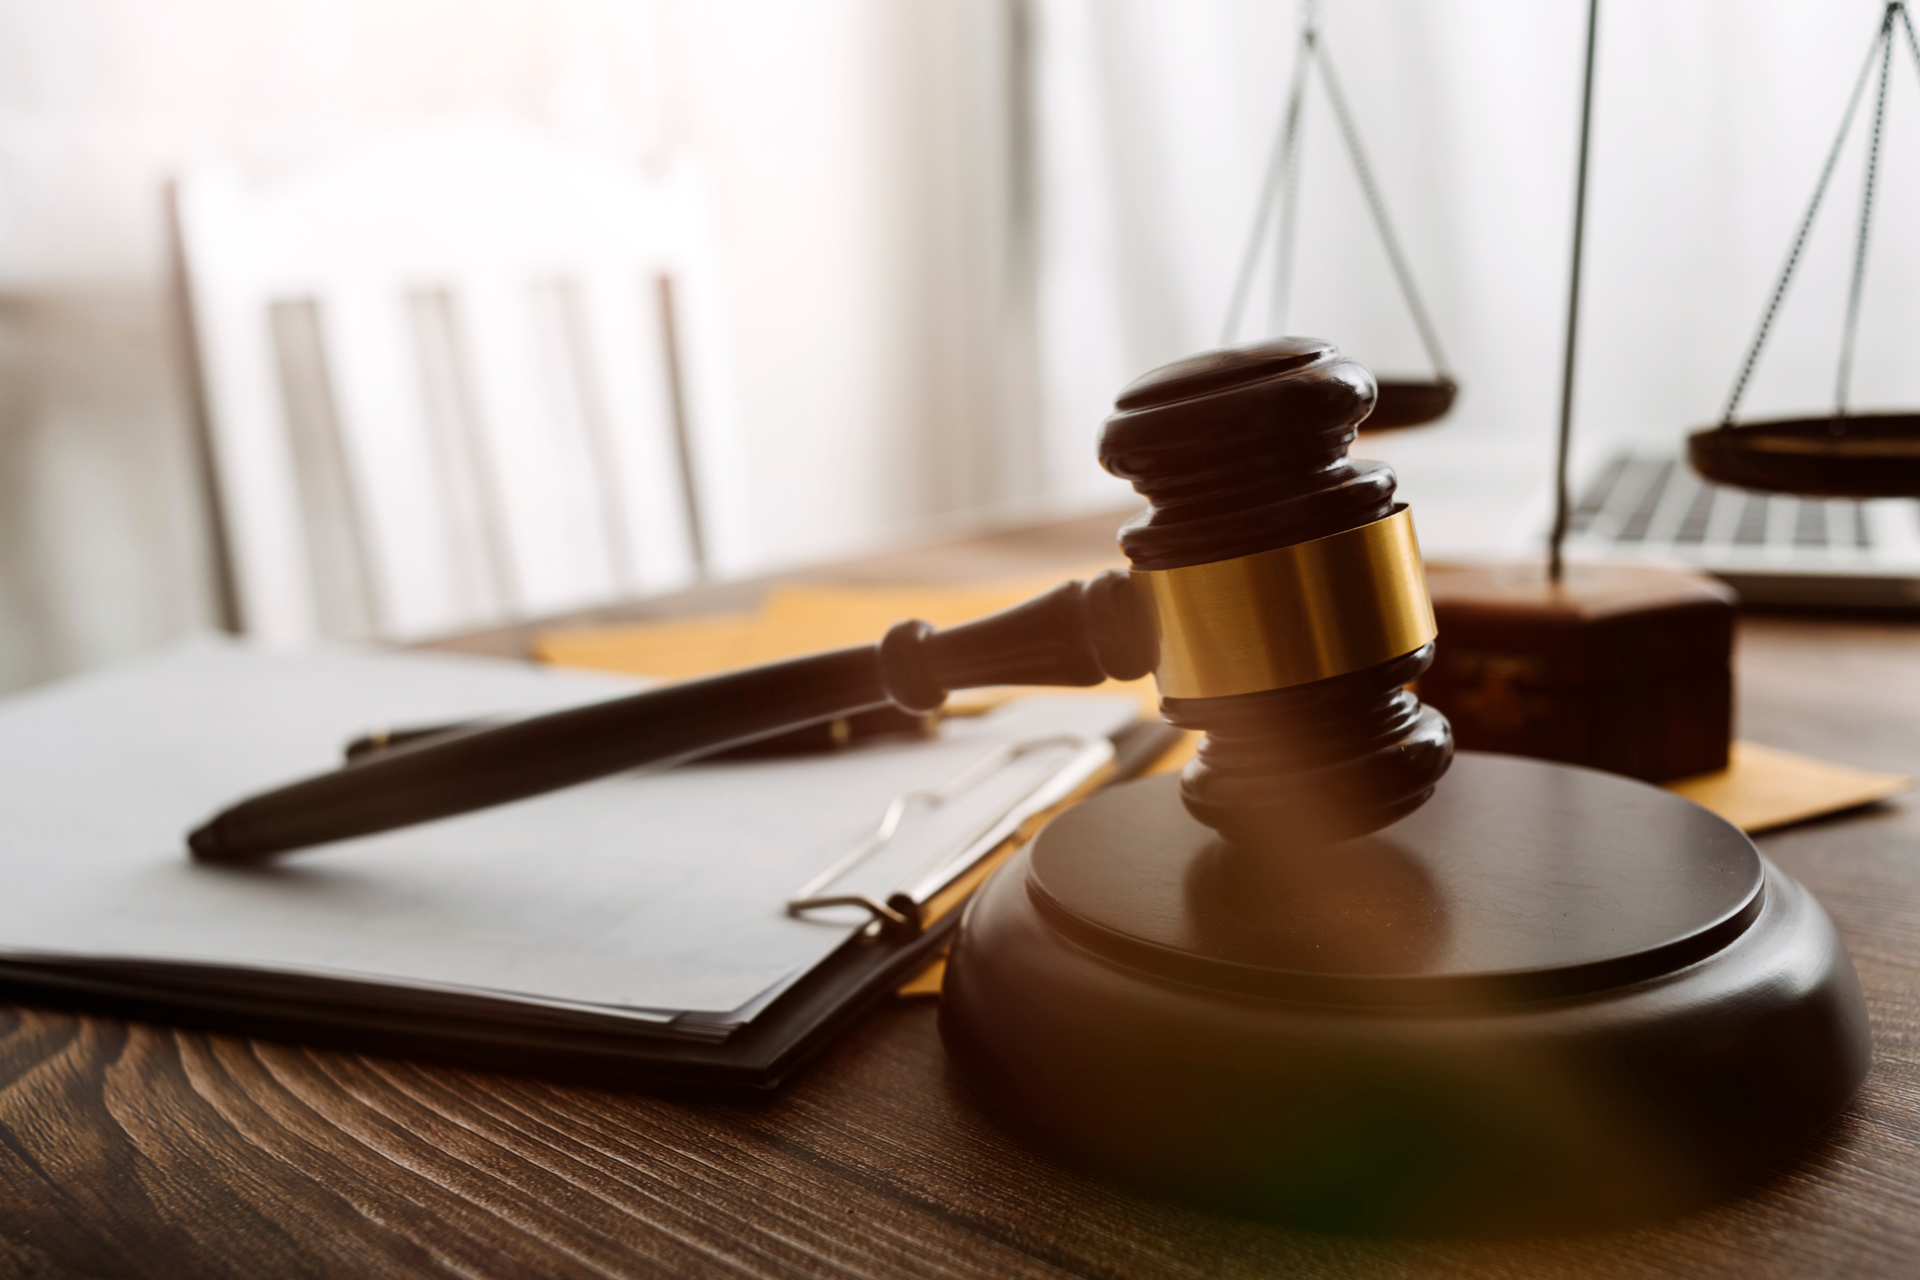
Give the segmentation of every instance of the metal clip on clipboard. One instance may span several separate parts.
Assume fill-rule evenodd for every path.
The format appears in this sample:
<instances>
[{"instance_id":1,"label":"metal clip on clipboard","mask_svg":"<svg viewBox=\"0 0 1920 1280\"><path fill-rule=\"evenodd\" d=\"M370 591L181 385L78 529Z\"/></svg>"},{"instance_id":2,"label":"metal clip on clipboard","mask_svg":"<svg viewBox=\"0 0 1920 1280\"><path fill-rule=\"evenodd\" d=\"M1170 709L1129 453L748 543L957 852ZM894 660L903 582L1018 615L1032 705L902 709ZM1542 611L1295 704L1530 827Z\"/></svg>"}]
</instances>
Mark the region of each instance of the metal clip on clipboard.
<instances>
[{"instance_id":1,"label":"metal clip on clipboard","mask_svg":"<svg viewBox=\"0 0 1920 1280\"><path fill-rule=\"evenodd\" d=\"M826 907L857 906L873 915L869 930L888 929L916 936L929 924L928 904L1031 823L1069 801L1113 767L1115 747L1110 738L1065 734L1040 737L1007 744L987 755L938 788L915 788L892 799L874 833L803 885L786 904L786 913L794 916ZM881 850L893 839L905 814L916 802L937 808L1028 754L1059 747L1076 747L1075 754L1059 769L1043 778L1010 808L973 833L953 851L941 853L921 867L883 901L861 894L822 895L821 891Z\"/></svg>"}]
</instances>

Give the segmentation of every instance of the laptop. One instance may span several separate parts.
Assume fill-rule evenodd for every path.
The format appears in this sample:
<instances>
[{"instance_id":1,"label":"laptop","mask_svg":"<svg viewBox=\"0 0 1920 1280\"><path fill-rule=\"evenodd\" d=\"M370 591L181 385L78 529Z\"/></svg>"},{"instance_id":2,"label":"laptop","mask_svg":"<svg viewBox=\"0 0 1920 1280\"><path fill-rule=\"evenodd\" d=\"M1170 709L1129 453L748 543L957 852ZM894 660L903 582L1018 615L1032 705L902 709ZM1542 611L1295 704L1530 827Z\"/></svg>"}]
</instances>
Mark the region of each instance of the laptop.
<instances>
[{"instance_id":1,"label":"laptop","mask_svg":"<svg viewBox=\"0 0 1920 1280\"><path fill-rule=\"evenodd\" d=\"M1578 495L1565 545L1568 558L1586 561L1680 563L1714 575L1734 587L1748 604L1906 609L1920 608L1920 501L1908 499L1854 500L1757 493L1705 483L1676 457L1624 452L1613 455Z\"/></svg>"}]
</instances>

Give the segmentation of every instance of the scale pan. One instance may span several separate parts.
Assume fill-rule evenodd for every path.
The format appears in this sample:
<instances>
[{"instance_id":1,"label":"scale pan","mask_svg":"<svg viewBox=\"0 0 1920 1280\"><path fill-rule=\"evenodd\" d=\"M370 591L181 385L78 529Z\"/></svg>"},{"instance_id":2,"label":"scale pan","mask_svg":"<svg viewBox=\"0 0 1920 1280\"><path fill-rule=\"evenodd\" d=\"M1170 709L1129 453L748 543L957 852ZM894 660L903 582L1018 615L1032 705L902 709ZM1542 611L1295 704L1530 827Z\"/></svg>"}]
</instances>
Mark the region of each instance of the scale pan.
<instances>
[{"instance_id":1,"label":"scale pan","mask_svg":"<svg viewBox=\"0 0 1920 1280\"><path fill-rule=\"evenodd\" d=\"M1375 405L1370 415L1361 423L1361 429L1370 432L1422 425L1441 418L1451 410L1458 388L1450 378L1422 380L1381 380L1376 382L1377 392Z\"/></svg>"},{"instance_id":2,"label":"scale pan","mask_svg":"<svg viewBox=\"0 0 1920 1280\"><path fill-rule=\"evenodd\" d=\"M1707 480L1745 489L1852 498L1920 497L1920 412L1774 420L1698 431L1689 436L1688 459L1694 470Z\"/></svg>"}]
</instances>

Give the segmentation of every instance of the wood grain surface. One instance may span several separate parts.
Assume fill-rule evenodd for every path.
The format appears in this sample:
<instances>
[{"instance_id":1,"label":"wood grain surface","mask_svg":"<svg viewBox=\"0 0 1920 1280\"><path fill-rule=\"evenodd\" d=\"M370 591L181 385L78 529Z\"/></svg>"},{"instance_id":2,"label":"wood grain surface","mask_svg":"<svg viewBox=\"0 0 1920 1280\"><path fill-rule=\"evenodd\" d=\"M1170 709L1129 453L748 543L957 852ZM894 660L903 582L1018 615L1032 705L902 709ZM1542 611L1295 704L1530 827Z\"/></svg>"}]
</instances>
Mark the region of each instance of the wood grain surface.
<instances>
[{"instance_id":1,"label":"wood grain surface","mask_svg":"<svg viewBox=\"0 0 1920 1280\"><path fill-rule=\"evenodd\" d=\"M718 1275L982 1276L1891 1276L1920 1274L1920 806L1905 799L1764 837L1762 848L1820 895L1853 951L1875 1023L1876 1066L1862 1095L1822 1141L1745 1196L1681 1219L1601 1234L1501 1241L1355 1239L1299 1232L1153 1202L1065 1171L1006 1137L948 1074L927 1000L883 1006L780 1096L758 1106L695 1102L212 1035L31 1007L0 1007L0 1275L30 1277L417 1275L524 1276ZM1920 774L1920 626L1761 617L1743 622L1740 733L1755 740L1870 768Z\"/></svg>"}]
</instances>

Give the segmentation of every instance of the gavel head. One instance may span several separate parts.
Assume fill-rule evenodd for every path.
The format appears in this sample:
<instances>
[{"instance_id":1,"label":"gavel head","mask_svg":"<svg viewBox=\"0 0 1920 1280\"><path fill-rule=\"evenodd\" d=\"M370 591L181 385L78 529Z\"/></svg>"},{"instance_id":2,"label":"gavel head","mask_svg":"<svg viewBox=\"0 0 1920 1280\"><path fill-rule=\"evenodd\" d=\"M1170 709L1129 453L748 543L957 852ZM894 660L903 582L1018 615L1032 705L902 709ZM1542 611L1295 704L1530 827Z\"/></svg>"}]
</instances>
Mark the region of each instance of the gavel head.
<instances>
[{"instance_id":1,"label":"gavel head","mask_svg":"<svg viewBox=\"0 0 1920 1280\"><path fill-rule=\"evenodd\" d=\"M1436 630L1409 513L1393 501L1395 476L1387 464L1351 461L1345 455L1376 396L1372 375L1324 341L1289 337L1204 354L1161 367L1125 388L1101 436L1100 459L1108 471L1131 482L1151 506L1120 530L1138 602L1153 632L1163 713L1171 723L1207 733L1182 779L1182 798L1192 815L1238 844L1262 847L1309 845L1356 836L1389 824L1424 803L1452 759L1451 731L1445 719L1405 688L1430 664Z\"/></svg>"}]
</instances>

